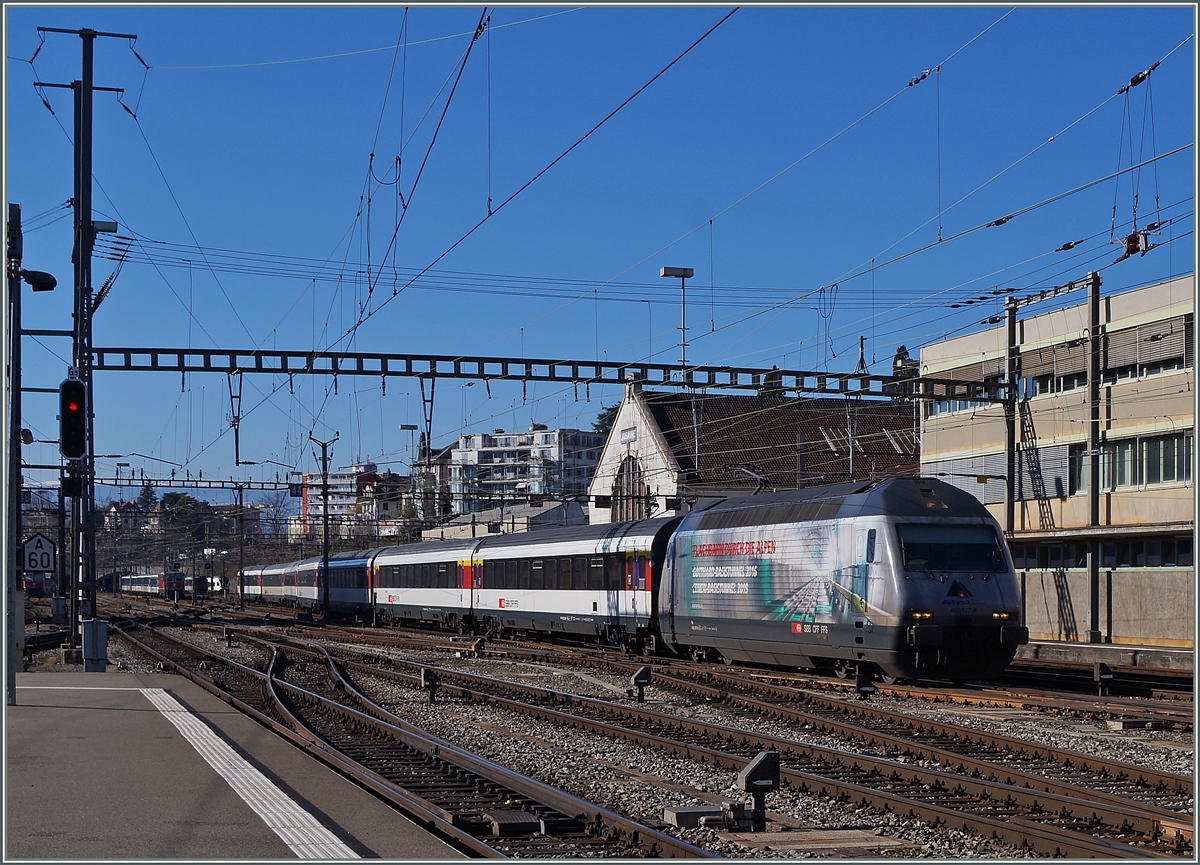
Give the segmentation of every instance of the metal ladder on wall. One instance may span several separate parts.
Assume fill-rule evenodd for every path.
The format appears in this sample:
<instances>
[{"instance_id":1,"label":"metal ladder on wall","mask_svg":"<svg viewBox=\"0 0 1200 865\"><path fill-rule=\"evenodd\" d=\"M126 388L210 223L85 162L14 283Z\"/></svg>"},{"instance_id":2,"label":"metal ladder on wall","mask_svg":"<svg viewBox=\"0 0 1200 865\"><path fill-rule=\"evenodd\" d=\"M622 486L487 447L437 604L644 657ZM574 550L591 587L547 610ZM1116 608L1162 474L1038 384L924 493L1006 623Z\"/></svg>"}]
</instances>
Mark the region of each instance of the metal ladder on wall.
<instances>
[{"instance_id":1,"label":"metal ladder on wall","mask_svg":"<svg viewBox=\"0 0 1200 865\"><path fill-rule=\"evenodd\" d=\"M1021 427L1021 451L1034 496L1038 504L1040 529L1045 530L1055 528L1053 512L1045 490L1043 476L1037 444L1037 438L1028 401L1020 399L1017 403Z\"/></svg>"}]
</instances>

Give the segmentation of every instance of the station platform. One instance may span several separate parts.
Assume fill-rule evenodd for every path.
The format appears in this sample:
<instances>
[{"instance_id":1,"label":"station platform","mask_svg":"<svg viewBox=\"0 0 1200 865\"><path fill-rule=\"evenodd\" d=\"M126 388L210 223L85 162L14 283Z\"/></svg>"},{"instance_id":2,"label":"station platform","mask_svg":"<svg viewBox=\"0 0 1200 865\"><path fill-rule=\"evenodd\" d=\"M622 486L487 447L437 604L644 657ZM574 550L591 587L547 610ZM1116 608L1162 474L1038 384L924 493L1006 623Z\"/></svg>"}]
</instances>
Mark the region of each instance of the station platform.
<instances>
[{"instance_id":1,"label":"station platform","mask_svg":"<svg viewBox=\"0 0 1200 865\"><path fill-rule=\"evenodd\" d=\"M1054 662L1085 663L1090 664L1099 662L1114 666L1140 667L1150 669L1193 670L1193 652L1188 649L1175 649L1109 644L1093 644L1077 642L1047 642L1031 642L1018 648L1016 658L1024 660L1039 659Z\"/></svg>"},{"instance_id":2,"label":"station platform","mask_svg":"<svg viewBox=\"0 0 1200 865\"><path fill-rule=\"evenodd\" d=\"M188 680L176 675L114 671L102 673L50 672L17 674L16 706L6 706L5 731L6 760L4 862L28 860L246 860L312 858L335 859L461 859L467 857L380 800Z\"/></svg>"}]
</instances>

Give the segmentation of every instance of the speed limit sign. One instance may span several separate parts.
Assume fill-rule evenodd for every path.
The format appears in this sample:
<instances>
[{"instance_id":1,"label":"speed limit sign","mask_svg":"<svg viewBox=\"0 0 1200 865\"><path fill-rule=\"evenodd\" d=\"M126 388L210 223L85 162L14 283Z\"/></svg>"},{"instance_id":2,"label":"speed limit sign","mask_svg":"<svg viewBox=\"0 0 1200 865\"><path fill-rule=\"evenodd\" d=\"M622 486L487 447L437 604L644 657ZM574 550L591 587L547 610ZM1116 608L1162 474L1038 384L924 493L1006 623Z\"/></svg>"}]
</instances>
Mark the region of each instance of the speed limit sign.
<instances>
[{"instance_id":1,"label":"speed limit sign","mask_svg":"<svg viewBox=\"0 0 1200 865\"><path fill-rule=\"evenodd\" d=\"M25 541L22 547L22 569L26 572L52 572L56 570L56 546L50 539L41 534L36 534Z\"/></svg>"}]
</instances>

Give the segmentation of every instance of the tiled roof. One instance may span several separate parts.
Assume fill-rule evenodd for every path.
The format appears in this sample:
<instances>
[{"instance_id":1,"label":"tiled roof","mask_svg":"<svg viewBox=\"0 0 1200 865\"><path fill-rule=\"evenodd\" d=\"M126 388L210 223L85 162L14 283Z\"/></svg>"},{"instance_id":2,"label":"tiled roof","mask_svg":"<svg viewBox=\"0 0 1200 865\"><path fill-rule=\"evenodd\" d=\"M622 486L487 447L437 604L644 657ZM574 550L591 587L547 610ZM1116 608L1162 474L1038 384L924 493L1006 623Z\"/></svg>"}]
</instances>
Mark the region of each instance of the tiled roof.
<instances>
[{"instance_id":1,"label":"tiled roof","mask_svg":"<svg viewBox=\"0 0 1200 865\"><path fill-rule=\"evenodd\" d=\"M789 397L777 395L695 395L695 418L699 431L699 459L697 463L692 395L677 393L641 392L645 402L684 473L689 489L755 489L759 483L748 471L765 478L767 487L796 488L798 467L797 438L803 436L805 486L849 481L848 409L854 432L854 479L865 479L873 472L881 476L916 475L919 465L914 404L892 401Z\"/></svg>"}]
</instances>

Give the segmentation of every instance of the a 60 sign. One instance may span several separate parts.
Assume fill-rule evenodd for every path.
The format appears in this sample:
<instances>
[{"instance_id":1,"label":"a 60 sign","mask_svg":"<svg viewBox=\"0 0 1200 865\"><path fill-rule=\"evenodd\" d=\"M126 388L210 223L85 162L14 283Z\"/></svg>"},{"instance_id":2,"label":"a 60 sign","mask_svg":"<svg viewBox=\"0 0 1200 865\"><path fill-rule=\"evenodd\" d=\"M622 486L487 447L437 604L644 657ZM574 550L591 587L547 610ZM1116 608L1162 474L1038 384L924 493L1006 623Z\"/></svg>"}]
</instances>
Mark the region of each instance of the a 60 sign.
<instances>
[{"instance_id":1,"label":"a 60 sign","mask_svg":"<svg viewBox=\"0 0 1200 865\"><path fill-rule=\"evenodd\" d=\"M26 572L51 572L56 570L56 546L49 538L40 534L35 534L22 545L22 570Z\"/></svg>"}]
</instances>

